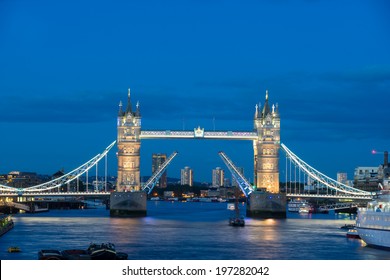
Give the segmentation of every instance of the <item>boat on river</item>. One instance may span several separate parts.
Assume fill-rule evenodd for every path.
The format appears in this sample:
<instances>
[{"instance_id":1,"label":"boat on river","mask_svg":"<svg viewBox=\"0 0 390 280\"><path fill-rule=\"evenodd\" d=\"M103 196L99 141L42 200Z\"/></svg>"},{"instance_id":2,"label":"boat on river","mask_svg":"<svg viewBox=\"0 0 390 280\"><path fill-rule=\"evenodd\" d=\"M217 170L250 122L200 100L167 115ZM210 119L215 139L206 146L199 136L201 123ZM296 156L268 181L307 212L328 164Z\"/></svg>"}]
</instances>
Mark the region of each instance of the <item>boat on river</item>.
<instances>
[{"instance_id":1,"label":"boat on river","mask_svg":"<svg viewBox=\"0 0 390 280\"><path fill-rule=\"evenodd\" d=\"M2 215L0 218L0 236L4 235L6 233L11 230L14 226L14 223L10 215Z\"/></svg>"},{"instance_id":2,"label":"boat on river","mask_svg":"<svg viewBox=\"0 0 390 280\"><path fill-rule=\"evenodd\" d=\"M231 217L229 220L229 225L232 226L238 226L242 227L245 226L245 221L244 217L240 217L236 218L237 217Z\"/></svg>"},{"instance_id":3,"label":"boat on river","mask_svg":"<svg viewBox=\"0 0 390 280\"><path fill-rule=\"evenodd\" d=\"M298 212L301 214L307 214L315 212L313 211L313 207L309 204L304 204L300 206Z\"/></svg>"},{"instance_id":4,"label":"boat on river","mask_svg":"<svg viewBox=\"0 0 390 280\"><path fill-rule=\"evenodd\" d=\"M116 255L117 255L115 247L115 245L111 243L103 243L101 244L91 243L87 250L88 253L93 260L112 260L116 259Z\"/></svg>"},{"instance_id":5,"label":"boat on river","mask_svg":"<svg viewBox=\"0 0 390 280\"><path fill-rule=\"evenodd\" d=\"M358 208L357 218L356 223L356 228L359 235L362 240L369 246L390 250L390 194L388 193L379 195L377 199L371 202L368 202L367 207L363 208Z\"/></svg>"},{"instance_id":6,"label":"boat on river","mask_svg":"<svg viewBox=\"0 0 390 280\"><path fill-rule=\"evenodd\" d=\"M111 243L103 243L101 244L91 243L86 250L80 249L70 249L59 251L61 250L46 249L38 251L38 259L43 260L125 260L128 258L128 254L121 252L116 252L115 245Z\"/></svg>"},{"instance_id":7,"label":"boat on river","mask_svg":"<svg viewBox=\"0 0 390 280\"><path fill-rule=\"evenodd\" d=\"M287 207L288 212L297 212L297 213L301 211L301 213L307 209L310 209L311 207L309 203L306 200L302 199L301 199L297 198L299 199L294 199L288 202ZM308 210L307 213L309 212Z\"/></svg>"},{"instance_id":8,"label":"boat on river","mask_svg":"<svg viewBox=\"0 0 390 280\"><path fill-rule=\"evenodd\" d=\"M355 229L356 225L357 224L346 224L342 226L341 225L340 229L344 229L347 230L351 229Z\"/></svg>"},{"instance_id":9,"label":"boat on river","mask_svg":"<svg viewBox=\"0 0 390 280\"><path fill-rule=\"evenodd\" d=\"M349 229L346 234L346 236L347 238L360 239L360 238L359 234L355 228L351 229Z\"/></svg>"},{"instance_id":10,"label":"boat on river","mask_svg":"<svg viewBox=\"0 0 390 280\"><path fill-rule=\"evenodd\" d=\"M43 249L38 252L38 259L41 260L61 260L65 259L61 252L62 251L50 249Z\"/></svg>"},{"instance_id":11,"label":"boat on river","mask_svg":"<svg viewBox=\"0 0 390 280\"><path fill-rule=\"evenodd\" d=\"M228 204L228 206L227 206L229 210L234 210L234 215L232 215L229 219L229 225L232 226L237 226L241 227L245 226L245 220L244 216L240 216L240 212L238 202L238 191L236 187L235 200L234 204Z\"/></svg>"},{"instance_id":12,"label":"boat on river","mask_svg":"<svg viewBox=\"0 0 390 280\"><path fill-rule=\"evenodd\" d=\"M11 246L13 247L9 247L7 251L10 253L16 253L21 252L21 249L20 248L16 246Z\"/></svg>"}]
</instances>

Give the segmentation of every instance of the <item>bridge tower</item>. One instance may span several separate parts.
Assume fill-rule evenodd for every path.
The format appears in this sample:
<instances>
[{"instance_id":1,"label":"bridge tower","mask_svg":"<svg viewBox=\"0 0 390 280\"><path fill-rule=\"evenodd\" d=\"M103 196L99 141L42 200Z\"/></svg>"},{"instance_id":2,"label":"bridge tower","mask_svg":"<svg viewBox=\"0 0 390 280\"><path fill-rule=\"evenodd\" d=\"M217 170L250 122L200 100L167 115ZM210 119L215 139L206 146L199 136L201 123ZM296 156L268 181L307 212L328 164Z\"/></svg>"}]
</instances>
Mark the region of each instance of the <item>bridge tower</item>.
<instances>
[{"instance_id":1,"label":"bridge tower","mask_svg":"<svg viewBox=\"0 0 390 280\"><path fill-rule=\"evenodd\" d=\"M286 218L286 195L279 192L279 160L280 138L280 117L277 104L270 107L268 99L268 92L267 90L263 109L256 105L256 109L254 119L254 128L257 133L257 139L253 141L254 151L254 183L257 187L257 191L252 192L248 198L247 211L247 216L251 217L272 218Z\"/></svg>"},{"instance_id":2,"label":"bridge tower","mask_svg":"<svg viewBox=\"0 0 390 280\"><path fill-rule=\"evenodd\" d=\"M140 173L140 151L141 117L139 105L138 101L134 112L131 103L130 89L128 89L128 98L126 110L124 112L121 101L119 105L119 111L117 121L117 135L118 157L118 174L115 192L111 193L110 198L110 215L117 217L133 217L146 216L146 204L147 194L141 190Z\"/></svg>"},{"instance_id":3,"label":"bridge tower","mask_svg":"<svg viewBox=\"0 0 390 280\"><path fill-rule=\"evenodd\" d=\"M120 102L117 123L117 134L118 156L118 174L116 188L117 191L141 191L140 176L140 150L141 118L139 106L137 102L136 111L133 113L130 94L130 89L128 89L128 98L127 107L124 112L122 108L122 102Z\"/></svg>"},{"instance_id":4,"label":"bridge tower","mask_svg":"<svg viewBox=\"0 0 390 280\"><path fill-rule=\"evenodd\" d=\"M264 106L260 112L260 108L256 104L256 110L254 120L254 127L258 135L258 139L254 141L254 182L258 189L273 193L279 193L279 160L280 138L280 117L277 104L270 107L268 99L268 91L267 89Z\"/></svg>"}]
</instances>

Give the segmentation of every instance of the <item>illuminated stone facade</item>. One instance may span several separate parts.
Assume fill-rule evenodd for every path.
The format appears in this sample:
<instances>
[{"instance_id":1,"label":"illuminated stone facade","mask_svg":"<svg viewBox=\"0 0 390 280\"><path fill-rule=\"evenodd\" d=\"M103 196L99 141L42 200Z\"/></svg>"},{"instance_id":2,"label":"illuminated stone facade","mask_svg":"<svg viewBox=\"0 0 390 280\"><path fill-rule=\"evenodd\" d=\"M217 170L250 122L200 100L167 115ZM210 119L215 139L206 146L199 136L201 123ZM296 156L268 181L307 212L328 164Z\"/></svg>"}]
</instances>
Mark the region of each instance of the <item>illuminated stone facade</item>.
<instances>
[{"instance_id":1,"label":"illuminated stone facade","mask_svg":"<svg viewBox=\"0 0 390 280\"><path fill-rule=\"evenodd\" d=\"M130 94L130 88L128 91L128 103L125 112L122 108L122 102L120 102L117 123L118 167L118 175L116 187L116 191L140 191L141 187L140 180L140 149L141 117L138 102L137 104L135 113L132 109Z\"/></svg>"},{"instance_id":2,"label":"illuminated stone facade","mask_svg":"<svg viewBox=\"0 0 390 280\"><path fill-rule=\"evenodd\" d=\"M269 106L268 99L268 90L267 92L264 107L260 108L256 104L256 109L254 121L254 127L258 134L258 139L254 141L254 181L258 191L264 189L268 192L275 193L279 193L279 160L280 138L280 116L278 110L278 104Z\"/></svg>"}]
</instances>

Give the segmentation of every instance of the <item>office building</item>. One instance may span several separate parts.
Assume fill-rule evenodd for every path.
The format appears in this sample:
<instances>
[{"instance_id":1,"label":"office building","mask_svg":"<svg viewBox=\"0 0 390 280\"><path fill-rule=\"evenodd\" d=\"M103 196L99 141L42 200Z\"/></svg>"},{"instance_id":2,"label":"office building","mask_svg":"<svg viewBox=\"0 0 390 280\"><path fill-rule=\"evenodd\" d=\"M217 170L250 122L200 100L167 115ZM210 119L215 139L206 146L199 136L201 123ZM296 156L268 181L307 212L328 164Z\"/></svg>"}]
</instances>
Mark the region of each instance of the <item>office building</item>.
<instances>
[{"instance_id":1,"label":"office building","mask_svg":"<svg viewBox=\"0 0 390 280\"><path fill-rule=\"evenodd\" d=\"M215 187L219 187L224 185L224 170L219 167L218 167L212 170L212 186Z\"/></svg>"},{"instance_id":2,"label":"office building","mask_svg":"<svg viewBox=\"0 0 390 280\"><path fill-rule=\"evenodd\" d=\"M343 172L338 172L337 175L337 181L343 184L348 184L347 173Z\"/></svg>"},{"instance_id":3,"label":"office building","mask_svg":"<svg viewBox=\"0 0 390 280\"><path fill-rule=\"evenodd\" d=\"M153 154L152 157L152 174L154 174L163 164L166 160L167 158L166 154L162 154L158 153L159 154ZM157 181L156 187L161 188L166 188L167 186L167 170L165 170L161 176L158 182Z\"/></svg>"},{"instance_id":4,"label":"office building","mask_svg":"<svg viewBox=\"0 0 390 280\"><path fill-rule=\"evenodd\" d=\"M188 166L183 169L181 169L181 185L186 185L193 186L193 170L189 167Z\"/></svg>"}]
</instances>

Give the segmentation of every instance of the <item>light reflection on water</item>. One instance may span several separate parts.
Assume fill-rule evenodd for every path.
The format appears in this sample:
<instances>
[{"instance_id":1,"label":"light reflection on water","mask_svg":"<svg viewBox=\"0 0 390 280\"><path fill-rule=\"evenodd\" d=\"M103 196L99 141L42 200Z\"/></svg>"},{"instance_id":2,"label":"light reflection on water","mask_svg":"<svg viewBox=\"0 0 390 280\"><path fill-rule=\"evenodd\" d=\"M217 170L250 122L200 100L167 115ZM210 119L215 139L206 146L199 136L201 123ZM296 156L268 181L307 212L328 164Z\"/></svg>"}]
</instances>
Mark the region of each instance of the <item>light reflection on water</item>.
<instances>
[{"instance_id":1,"label":"light reflection on water","mask_svg":"<svg viewBox=\"0 0 390 280\"><path fill-rule=\"evenodd\" d=\"M246 219L246 226L237 228L228 226L228 219L230 215L225 203L188 203L155 201L148 203L148 216L143 218L109 218L109 211L102 208L78 210L53 210L47 213L14 215L15 228L0 238L0 259L37 259L37 252L42 249L84 249L92 242L113 242L119 251L128 253L130 259L296 259L390 259L390 252L369 248L360 240L352 240L345 237L346 231L341 230L340 226L354 222L355 217L348 215L309 215L289 214L287 219L282 220L272 219ZM11 246L19 246L23 252L10 254L5 251ZM245 214L245 205L240 205L241 209Z\"/></svg>"}]
</instances>

